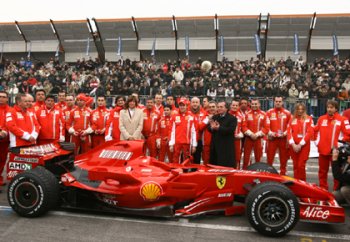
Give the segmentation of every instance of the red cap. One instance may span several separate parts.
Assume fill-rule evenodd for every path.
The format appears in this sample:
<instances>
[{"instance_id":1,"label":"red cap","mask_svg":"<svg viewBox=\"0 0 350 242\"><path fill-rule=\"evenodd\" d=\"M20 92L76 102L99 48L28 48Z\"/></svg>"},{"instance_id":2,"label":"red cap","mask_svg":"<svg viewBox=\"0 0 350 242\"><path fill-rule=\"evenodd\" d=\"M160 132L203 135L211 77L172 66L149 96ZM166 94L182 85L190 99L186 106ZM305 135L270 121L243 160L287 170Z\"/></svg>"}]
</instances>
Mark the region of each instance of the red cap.
<instances>
[{"instance_id":1,"label":"red cap","mask_svg":"<svg viewBox=\"0 0 350 242\"><path fill-rule=\"evenodd\" d=\"M183 98L181 98L178 103L179 104L184 103L182 104L188 105L188 100L187 100Z\"/></svg>"},{"instance_id":2,"label":"red cap","mask_svg":"<svg viewBox=\"0 0 350 242\"><path fill-rule=\"evenodd\" d=\"M93 102L94 101L92 97L87 97L87 98L86 104L89 108Z\"/></svg>"},{"instance_id":3,"label":"red cap","mask_svg":"<svg viewBox=\"0 0 350 242\"><path fill-rule=\"evenodd\" d=\"M83 93L79 94L76 98L76 100L81 100L87 102L88 101L88 97L84 94Z\"/></svg>"}]
</instances>

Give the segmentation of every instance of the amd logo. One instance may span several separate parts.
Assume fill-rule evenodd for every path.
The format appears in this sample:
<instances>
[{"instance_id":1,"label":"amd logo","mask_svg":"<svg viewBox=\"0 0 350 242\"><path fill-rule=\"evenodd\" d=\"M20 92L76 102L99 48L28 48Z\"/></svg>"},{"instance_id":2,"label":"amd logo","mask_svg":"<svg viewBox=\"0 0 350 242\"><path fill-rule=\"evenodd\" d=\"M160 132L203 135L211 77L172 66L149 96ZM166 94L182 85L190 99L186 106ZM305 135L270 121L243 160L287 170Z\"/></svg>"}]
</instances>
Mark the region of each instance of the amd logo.
<instances>
[{"instance_id":1,"label":"amd logo","mask_svg":"<svg viewBox=\"0 0 350 242\"><path fill-rule=\"evenodd\" d=\"M307 218L316 218L327 219L329 217L330 213L330 211L328 210L323 211L321 207L312 207L308 206L303 213L303 215Z\"/></svg>"},{"instance_id":2,"label":"amd logo","mask_svg":"<svg viewBox=\"0 0 350 242\"><path fill-rule=\"evenodd\" d=\"M9 169L14 170L21 170L25 171L26 170L30 170L32 169L32 165L30 164L18 163L14 162L10 162L9 165Z\"/></svg>"}]
</instances>

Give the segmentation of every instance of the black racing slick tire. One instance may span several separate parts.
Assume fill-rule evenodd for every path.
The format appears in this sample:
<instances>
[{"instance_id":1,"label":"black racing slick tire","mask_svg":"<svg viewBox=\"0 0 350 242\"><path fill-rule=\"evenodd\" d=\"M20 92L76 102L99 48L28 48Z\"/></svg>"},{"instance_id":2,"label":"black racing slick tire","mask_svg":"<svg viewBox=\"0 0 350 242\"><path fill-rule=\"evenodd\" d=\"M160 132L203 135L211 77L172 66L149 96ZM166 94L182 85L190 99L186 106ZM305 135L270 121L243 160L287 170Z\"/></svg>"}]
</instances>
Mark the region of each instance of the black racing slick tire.
<instances>
[{"instance_id":1,"label":"black racing slick tire","mask_svg":"<svg viewBox=\"0 0 350 242\"><path fill-rule=\"evenodd\" d=\"M266 172L273 174L279 174L277 170L272 166L266 163L261 162L257 162L247 167L247 170L251 171Z\"/></svg>"},{"instance_id":2,"label":"black racing slick tire","mask_svg":"<svg viewBox=\"0 0 350 242\"><path fill-rule=\"evenodd\" d=\"M283 236L293 229L299 220L300 210L297 198L289 188L282 184L274 182L265 182L257 185L250 191L246 199L246 213L250 224L255 230L264 235L272 237L279 237Z\"/></svg>"},{"instance_id":3,"label":"black racing slick tire","mask_svg":"<svg viewBox=\"0 0 350 242\"><path fill-rule=\"evenodd\" d=\"M8 189L8 200L9 204L16 213L21 216L26 217L38 217L44 214L54 207L58 204L59 194L59 184L57 178L49 171L43 167L39 166L35 168L35 169L21 173L15 176L10 183Z\"/></svg>"}]
</instances>

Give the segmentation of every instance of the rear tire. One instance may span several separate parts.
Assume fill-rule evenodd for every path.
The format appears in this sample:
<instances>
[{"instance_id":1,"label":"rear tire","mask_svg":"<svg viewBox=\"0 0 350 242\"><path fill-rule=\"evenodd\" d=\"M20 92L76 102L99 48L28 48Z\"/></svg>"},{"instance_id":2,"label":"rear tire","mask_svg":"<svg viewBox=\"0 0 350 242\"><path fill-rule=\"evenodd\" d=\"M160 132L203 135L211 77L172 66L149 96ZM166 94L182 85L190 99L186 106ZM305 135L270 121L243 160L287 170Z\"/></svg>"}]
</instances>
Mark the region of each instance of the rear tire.
<instances>
[{"instance_id":1,"label":"rear tire","mask_svg":"<svg viewBox=\"0 0 350 242\"><path fill-rule=\"evenodd\" d=\"M251 190L246 199L246 211L249 223L255 230L264 235L272 237L281 237L288 233L296 224L299 220L300 213L298 200L291 190L282 184L274 182L266 182L257 185Z\"/></svg>"},{"instance_id":2,"label":"rear tire","mask_svg":"<svg viewBox=\"0 0 350 242\"><path fill-rule=\"evenodd\" d=\"M8 189L8 200L9 204L15 212L21 216L26 217L36 217L40 216L44 214L57 205L59 197L59 184L57 178L50 172L43 167L39 166L35 168L35 169L21 173L15 176L10 183Z\"/></svg>"},{"instance_id":3,"label":"rear tire","mask_svg":"<svg viewBox=\"0 0 350 242\"><path fill-rule=\"evenodd\" d=\"M251 171L266 172L273 174L279 174L277 170L272 166L266 163L261 162L257 162L247 167L247 170Z\"/></svg>"}]
</instances>

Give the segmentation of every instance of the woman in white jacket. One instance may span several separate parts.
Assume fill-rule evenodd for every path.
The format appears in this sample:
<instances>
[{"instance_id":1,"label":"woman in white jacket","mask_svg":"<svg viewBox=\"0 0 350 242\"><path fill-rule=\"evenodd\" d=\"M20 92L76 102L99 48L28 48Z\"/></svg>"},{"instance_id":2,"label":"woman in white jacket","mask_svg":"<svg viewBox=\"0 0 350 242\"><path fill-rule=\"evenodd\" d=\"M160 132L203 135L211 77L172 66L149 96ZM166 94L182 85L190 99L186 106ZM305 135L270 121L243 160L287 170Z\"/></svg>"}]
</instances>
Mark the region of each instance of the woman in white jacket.
<instances>
[{"instance_id":1,"label":"woman in white jacket","mask_svg":"<svg viewBox=\"0 0 350 242\"><path fill-rule=\"evenodd\" d=\"M13 84L9 89L8 92L10 100L10 103L13 104L15 103L15 98L19 91L16 85L17 84Z\"/></svg>"},{"instance_id":2,"label":"woman in white jacket","mask_svg":"<svg viewBox=\"0 0 350 242\"><path fill-rule=\"evenodd\" d=\"M303 87L301 91L299 93L299 99L309 99L309 95L308 90L305 89L307 88Z\"/></svg>"}]
</instances>

